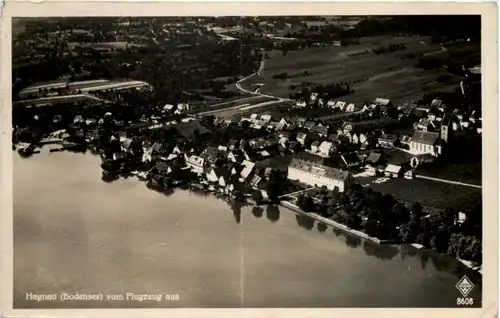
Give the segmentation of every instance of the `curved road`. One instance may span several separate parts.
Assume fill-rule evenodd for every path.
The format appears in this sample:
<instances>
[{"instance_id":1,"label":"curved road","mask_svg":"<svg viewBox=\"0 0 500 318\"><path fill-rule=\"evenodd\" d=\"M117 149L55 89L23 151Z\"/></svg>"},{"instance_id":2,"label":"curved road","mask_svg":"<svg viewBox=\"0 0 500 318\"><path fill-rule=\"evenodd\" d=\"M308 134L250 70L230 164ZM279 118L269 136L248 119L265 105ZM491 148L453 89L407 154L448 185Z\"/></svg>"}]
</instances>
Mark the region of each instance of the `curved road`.
<instances>
[{"instance_id":1,"label":"curved road","mask_svg":"<svg viewBox=\"0 0 500 318\"><path fill-rule=\"evenodd\" d=\"M258 88L258 89L254 91L250 91L246 89L241 86L241 83L247 80L256 75L261 76L264 69L265 64L265 60L263 59L262 58L258 71L247 76L241 79L236 83L236 87L241 91L249 94L263 96L263 97L274 98L278 99L278 101L276 102L293 101L292 99L284 98L267 94L260 93L259 91L262 87L262 86Z\"/></svg>"}]
</instances>

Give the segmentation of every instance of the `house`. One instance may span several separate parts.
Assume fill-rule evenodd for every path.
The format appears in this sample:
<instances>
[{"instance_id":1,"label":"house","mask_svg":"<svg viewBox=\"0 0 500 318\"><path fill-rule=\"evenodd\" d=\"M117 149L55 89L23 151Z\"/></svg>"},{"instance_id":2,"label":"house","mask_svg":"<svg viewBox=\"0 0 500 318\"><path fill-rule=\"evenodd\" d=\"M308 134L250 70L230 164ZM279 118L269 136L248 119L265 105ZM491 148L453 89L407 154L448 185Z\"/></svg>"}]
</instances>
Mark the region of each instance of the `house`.
<instances>
[{"instance_id":1,"label":"house","mask_svg":"<svg viewBox=\"0 0 500 318\"><path fill-rule=\"evenodd\" d=\"M206 177L208 181L213 183L217 183L219 186L224 187L228 185L230 177L230 173L227 168L221 168L213 167L206 173Z\"/></svg>"},{"instance_id":2,"label":"house","mask_svg":"<svg viewBox=\"0 0 500 318\"><path fill-rule=\"evenodd\" d=\"M411 137L407 135L403 135L400 137L400 141L402 145L407 146L409 147L411 139Z\"/></svg>"},{"instance_id":3,"label":"house","mask_svg":"<svg viewBox=\"0 0 500 318\"><path fill-rule=\"evenodd\" d=\"M323 157L328 157L334 152L336 148L334 144L332 142L324 141L322 141L317 150L318 154Z\"/></svg>"},{"instance_id":4,"label":"house","mask_svg":"<svg viewBox=\"0 0 500 318\"><path fill-rule=\"evenodd\" d=\"M349 153L347 154L341 154L340 157L341 161L341 165L347 170L349 169L356 168L362 165L362 158L355 153Z\"/></svg>"},{"instance_id":5,"label":"house","mask_svg":"<svg viewBox=\"0 0 500 318\"><path fill-rule=\"evenodd\" d=\"M260 119L264 122L267 123L271 121L271 115L270 115L264 114L266 115L262 115Z\"/></svg>"},{"instance_id":6,"label":"house","mask_svg":"<svg viewBox=\"0 0 500 318\"><path fill-rule=\"evenodd\" d=\"M376 98L373 104L379 106L391 107L392 105L391 101L388 99L380 98Z\"/></svg>"},{"instance_id":7,"label":"house","mask_svg":"<svg viewBox=\"0 0 500 318\"><path fill-rule=\"evenodd\" d=\"M295 141L291 141L289 145L288 146L288 150L292 152L293 153L299 152L301 148L299 142Z\"/></svg>"},{"instance_id":8,"label":"house","mask_svg":"<svg viewBox=\"0 0 500 318\"><path fill-rule=\"evenodd\" d=\"M318 152L318 148L320 144L320 141L316 140L317 141L312 142L311 147L311 152L314 153Z\"/></svg>"},{"instance_id":9,"label":"house","mask_svg":"<svg viewBox=\"0 0 500 318\"><path fill-rule=\"evenodd\" d=\"M295 106L300 108L308 106L306 105L308 104L304 101L302 100L298 101L297 101L295 105Z\"/></svg>"},{"instance_id":10,"label":"house","mask_svg":"<svg viewBox=\"0 0 500 318\"><path fill-rule=\"evenodd\" d=\"M390 148L394 147L394 143L398 140L397 136L392 134L382 134L378 139L378 144L382 147L386 148Z\"/></svg>"},{"instance_id":11,"label":"house","mask_svg":"<svg viewBox=\"0 0 500 318\"><path fill-rule=\"evenodd\" d=\"M262 177L256 174L253 174L249 182L251 187L254 189L260 189L265 181L266 180Z\"/></svg>"},{"instance_id":12,"label":"house","mask_svg":"<svg viewBox=\"0 0 500 318\"><path fill-rule=\"evenodd\" d=\"M336 102L337 101L329 100L327 103L327 107L330 108L335 108Z\"/></svg>"},{"instance_id":13,"label":"house","mask_svg":"<svg viewBox=\"0 0 500 318\"><path fill-rule=\"evenodd\" d=\"M432 131L436 129L437 128L434 122L434 121L429 118L421 118L416 124L414 127L416 129L423 131Z\"/></svg>"},{"instance_id":14,"label":"house","mask_svg":"<svg viewBox=\"0 0 500 318\"><path fill-rule=\"evenodd\" d=\"M220 150L212 146L208 146L200 155L200 157L201 157L205 160L206 164L210 165L214 165L219 158Z\"/></svg>"},{"instance_id":15,"label":"house","mask_svg":"<svg viewBox=\"0 0 500 318\"><path fill-rule=\"evenodd\" d=\"M337 187L340 192L344 192L346 188L352 183L352 177L350 173L345 171L321 165L304 160L298 159L292 159L292 161L288 167L288 174L287 179L292 180L299 181L308 185L320 187L324 186L333 191Z\"/></svg>"},{"instance_id":16,"label":"house","mask_svg":"<svg viewBox=\"0 0 500 318\"><path fill-rule=\"evenodd\" d=\"M229 160L234 163L241 163L246 159L241 151L233 150L234 151L230 151L227 156L228 160Z\"/></svg>"},{"instance_id":17,"label":"house","mask_svg":"<svg viewBox=\"0 0 500 318\"><path fill-rule=\"evenodd\" d=\"M311 130L315 125L316 124L312 121L307 121L304 125L303 127L308 130Z\"/></svg>"},{"instance_id":18,"label":"house","mask_svg":"<svg viewBox=\"0 0 500 318\"><path fill-rule=\"evenodd\" d=\"M438 143L439 139L439 133L432 132L428 132L416 130L411 138L410 144L410 148L409 152L415 155L429 153L435 156L441 155L442 151L442 144Z\"/></svg>"},{"instance_id":19,"label":"house","mask_svg":"<svg viewBox=\"0 0 500 318\"><path fill-rule=\"evenodd\" d=\"M248 160L244 160L241 164L243 166L243 170L242 168L240 175L243 180L246 180L253 171L255 166L255 163Z\"/></svg>"},{"instance_id":20,"label":"house","mask_svg":"<svg viewBox=\"0 0 500 318\"><path fill-rule=\"evenodd\" d=\"M313 126L310 131L322 137L326 137L328 134L328 130L329 132L328 126L323 126L319 124Z\"/></svg>"},{"instance_id":21,"label":"house","mask_svg":"<svg viewBox=\"0 0 500 318\"><path fill-rule=\"evenodd\" d=\"M402 176L403 172L403 170L401 166L400 165L388 164L384 172L385 176L393 178L398 178Z\"/></svg>"},{"instance_id":22,"label":"house","mask_svg":"<svg viewBox=\"0 0 500 318\"><path fill-rule=\"evenodd\" d=\"M307 137L307 134L303 133L298 133L296 137L297 141L303 145L304 145Z\"/></svg>"},{"instance_id":23,"label":"house","mask_svg":"<svg viewBox=\"0 0 500 318\"><path fill-rule=\"evenodd\" d=\"M314 102L314 100L315 102L318 96L318 93L314 92L310 94L310 101Z\"/></svg>"},{"instance_id":24,"label":"house","mask_svg":"<svg viewBox=\"0 0 500 318\"><path fill-rule=\"evenodd\" d=\"M414 179L415 175L415 172L413 170L409 170L404 173L404 178L407 179Z\"/></svg>"},{"instance_id":25,"label":"house","mask_svg":"<svg viewBox=\"0 0 500 318\"><path fill-rule=\"evenodd\" d=\"M204 166L205 162L204 158L198 156L192 155L186 159L186 164L194 173L201 174L204 172Z\"/></svg>"},{"instance_id":26,"label":"house","mask_svg":"<svg viewBox=\"0 0 500 318\"><path fill-rule=\"evenodd\" d=\"M354 112L355 110L355 104L353 103L351 103L347 105L345 111L348 112Z\"/></svg>"},{"instance_id":27,"label":"house","mask_svg":"<svg viewBox=\"0 0 500 318\"><path fill-rule=\"evenodd\" d=\"M366 157L365 162L367 164L372 166L376 166L375 167L379 165L382 159L382 154L377 152L372 152Z\"/></svg>"},{"instance_id":28,"label":"house","mask_svg":"<svg viewBox=\"0 0 500 318\"><path fill-rule=\"evenodd\" d=\"M340 111L344 111L345 105L346 107L346 102L341 101L337 101L337 102L334 107L334 108L338 108Z\"/></svg>"},{"instance_id":29,"label":"house","mask_svg":"<svg viewBox=\"0 0 500 318\"><path fill-rule=\"evenodd\" d=\"M173 110L174 109L174 105L171 104L167 104L163 106L163 112L168 112Z\"/></svg>"},{"instance_id":30,"label":"house","mask_svg":"<svg viewBox=\"0 0 500 318\"><path fill-rule=\"evenodd\" d=\"M72 121L76 124L77 123L84 123L84 120L82 115L77 115L74 117L74 121Z\"/></svg>"}]
</instances>

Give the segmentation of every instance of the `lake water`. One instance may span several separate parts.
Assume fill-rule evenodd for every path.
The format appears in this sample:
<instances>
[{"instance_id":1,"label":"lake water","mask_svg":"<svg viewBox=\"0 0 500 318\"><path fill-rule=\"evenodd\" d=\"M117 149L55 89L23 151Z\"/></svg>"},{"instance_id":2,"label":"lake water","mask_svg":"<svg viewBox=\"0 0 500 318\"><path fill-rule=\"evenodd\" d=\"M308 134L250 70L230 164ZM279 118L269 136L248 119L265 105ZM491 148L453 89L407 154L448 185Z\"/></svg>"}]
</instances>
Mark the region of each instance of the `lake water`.
<instances>
[{"instance_id":1,"label":"lake water","mask_svg":"<svg viewBox=\"0 0 500 318\"><path fill-rule=\"evenodd\" d=\"M169 196L152 191L134 177L109 183L101 181L100 158L89 154L59 153L41 153L26 160L14 153L14 308L197 307L455 307L457 297L462 297L455 286L465 273L477 284L470 295L478 305L481 300L481 284L456 261L448 257L407 247L379 246L340 233L282 207L264 209L234 206L212 195L206 196L179 189ZM101 293L105 298L101 301L37 301L26 299L26 293L47 294L62 292ZM107 300L104 295L125 293L171 295L179 300L147 301Z\"/></svg>"}]
</instances>

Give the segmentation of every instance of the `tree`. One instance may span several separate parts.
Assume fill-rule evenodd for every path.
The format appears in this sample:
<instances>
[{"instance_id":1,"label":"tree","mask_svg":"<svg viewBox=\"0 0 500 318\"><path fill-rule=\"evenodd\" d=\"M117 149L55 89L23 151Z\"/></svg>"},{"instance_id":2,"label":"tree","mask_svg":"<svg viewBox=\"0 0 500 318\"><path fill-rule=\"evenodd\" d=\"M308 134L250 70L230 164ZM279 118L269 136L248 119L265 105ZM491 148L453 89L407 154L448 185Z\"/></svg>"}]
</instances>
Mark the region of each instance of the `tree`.
<instances>
[{"instance_id":1,"label":"tree","mask_svg":"<svg viewBox=\"0 0 500 318\"><path fill-rule=\"evenodd\" d=\"M414 221L410 221L410 222L401 225L399 231L399 236L400 240L404 243L410 243L415 242L417 241L418 231L418 223Z\"/></svg>"},{"instance_id":2,"label":"tree","mask_svg":"<svg viewBox=\"0 0 500 318\"><path fill-rule=\"evenodd\" d=\"M412 205L412 214L416 216L419 221L422 215L423 209L423 208L421 204L417 202L414 202Z\"/></svg>"},{"instance_id":3,"label":"tree","mask_svg":"<svg viewBox=\"0 0 500 318\"><path fill-rule=\"evenodd\" d=\"M309 196L307 196L304 200L303 204L300 208L306 212L311 212L315 211L315 207L316 209L313 199Z\"/></svg>"},{"instance_id":4,"label":"tree","mask_svg":"<svg viewBox=\"0 0 500 318\"><path fill-rule=\"evenodd\" d=\"M364 227L366 234L367 234L372 237L378 237L379 235L379 225L377 221L372 219L373 220L369 220L365 223Z\"/></svg>"},{"instance_id":5,"label":"tree","mask_svg":"<svg viewBox=\"0 0 500 318\"><path fill-rule=\"evenodd\" d=\"M406 223L410 221L410 216L409 212L406 208L404 204L400 203L396 203L393 208L392 213L394 217L398 223Z\"/></svg>"},{"instance_id":6,"label":"tree","mask_svg":"<svg viewBox=\"0 0 500 318\"><path fill-rule=\"evenodd\" d=\"M431 247L437 250L438 252L442 253L446 253L449 249L450 237L451 237L449 229L445 226L441 226L438 230L436 234L431 240Z\"/></svg>"}]
</instances>

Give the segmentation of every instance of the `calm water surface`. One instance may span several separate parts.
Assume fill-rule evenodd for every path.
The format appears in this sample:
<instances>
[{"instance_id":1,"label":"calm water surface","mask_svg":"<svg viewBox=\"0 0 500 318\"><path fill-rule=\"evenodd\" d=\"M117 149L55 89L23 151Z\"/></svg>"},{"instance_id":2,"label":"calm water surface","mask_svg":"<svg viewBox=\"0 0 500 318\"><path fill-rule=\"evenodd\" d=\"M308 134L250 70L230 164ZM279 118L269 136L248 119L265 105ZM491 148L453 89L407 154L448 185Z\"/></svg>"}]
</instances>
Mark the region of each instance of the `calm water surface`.
<instances>
[{"instance_id":1,"label":"calm water surface","mask_svg":"<svg viewBox=\"0 0 500 318\"><path fill-rule=\"evenodd\" d=\"M454 307L460 294L454 286L464 274L471 275L455 261L447 257L406 247L388 246L380 247L340 233L284 208L261 208L236 206L210 195L206 196L180 189L168 197L150 190L135 178L121 179L111 183L101 182L100 158L88 154L44 153L23 160L15 152L14 157L14 308L174 307L422 307ZM71 301L63 302L26 300L26 292L42 294L69 292L113 294L144 293L179 294L178 301ZM474 278L476 285L470 296L479 305L481 297L481 283Z\"/></svg>"}]
</instances>

